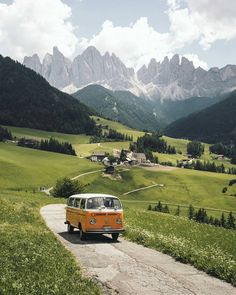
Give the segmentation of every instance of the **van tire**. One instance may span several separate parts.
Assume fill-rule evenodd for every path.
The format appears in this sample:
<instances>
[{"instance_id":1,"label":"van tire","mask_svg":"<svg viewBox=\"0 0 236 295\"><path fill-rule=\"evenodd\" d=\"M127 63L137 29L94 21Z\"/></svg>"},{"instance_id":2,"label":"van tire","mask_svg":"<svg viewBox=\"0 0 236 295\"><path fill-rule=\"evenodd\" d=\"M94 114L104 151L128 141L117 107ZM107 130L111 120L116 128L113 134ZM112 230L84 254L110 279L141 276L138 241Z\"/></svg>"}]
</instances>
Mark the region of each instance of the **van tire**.
<instances>
[{"instance_id":1,"label":"van tire","mask_svg":"<svg viewBox=\"0 0 236 295\"><path fill-rule=\"evenodd\" d=\"M67 232L70 234L72 234L74 230L74 227L68 223L67 226Z\"/></svg>"},{"instance_id":2,"label":"van tire","mask_svg":"<svg viewBox=\"0 0 236 295\"><path fill-rule=\"evenodd\" d=\"M85 232L83 230L81 224L79 226L79 236L81 241L82 241L86 240L87 236Z\"/></svg>"},{"instance_id":3,"label":"van tire","mask_svg":"<svg viewBox=\"0 0 236 295\"><path fill-rule=\"evenodd\" d=\"M115 243L118 239L119 235L119 233L112 233L112 239Z\"/></svg>"}]
</instances>

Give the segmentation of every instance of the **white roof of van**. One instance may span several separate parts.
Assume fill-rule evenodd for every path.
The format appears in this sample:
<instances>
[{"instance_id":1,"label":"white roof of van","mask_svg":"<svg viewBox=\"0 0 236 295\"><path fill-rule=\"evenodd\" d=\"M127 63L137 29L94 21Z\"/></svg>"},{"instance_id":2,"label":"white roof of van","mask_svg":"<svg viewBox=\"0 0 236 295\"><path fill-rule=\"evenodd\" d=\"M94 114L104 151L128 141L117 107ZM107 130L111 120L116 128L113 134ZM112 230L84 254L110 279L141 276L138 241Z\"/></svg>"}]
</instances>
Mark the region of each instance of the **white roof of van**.
<instances>
[{"instance_id":1,"label":"white roof of van","mask_svg":"<svg viewBox=\"0 0 236 295\"><path fill-rule=\"evenodd\" d=\"M115 196L106 194L92 193L87 193L83 194L76 194L69 197L70 198L86 198L84 199L95 197L109 197L118 198Z\"/></svg>"}]
</instances>

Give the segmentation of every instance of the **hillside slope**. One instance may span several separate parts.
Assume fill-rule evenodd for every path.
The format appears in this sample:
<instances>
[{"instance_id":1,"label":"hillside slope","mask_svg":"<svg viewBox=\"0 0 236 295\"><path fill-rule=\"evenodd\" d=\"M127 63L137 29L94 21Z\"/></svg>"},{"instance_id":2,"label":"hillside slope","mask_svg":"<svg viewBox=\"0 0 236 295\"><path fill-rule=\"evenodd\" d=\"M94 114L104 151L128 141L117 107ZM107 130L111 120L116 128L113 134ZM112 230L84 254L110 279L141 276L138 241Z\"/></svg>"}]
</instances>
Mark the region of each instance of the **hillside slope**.
<instances>
[{"instance_id":1,"label":"hillside slope","mask_svg":"<svg viewBox=\"0 0 236 295\"><path fill-rule=\"evenodd\" d=\"M236 138L236 91L232 91L225 100L221 101L216 104L205 109L199 112L194 113L185 118L176 121L168 126L165 131L165 134L169 136L179 138L183 138L196 139L209 142L223 141Z\"/></svg>"},{"instance_id":2,"label":"hillside slope","mask_svg":"<svg viewBox=\"0 0 236 295\"><path fill-rule=\"evenodd\" d=\"M72 97L50 86L47 81L35 72L8 58L0 57L0 124L54 131L69 133L93 133L95 128L95 122L89 118L90 110L85 106Z\"/></svg>"},{"instance_id":3,"label":"hillside slope","mask_svg":"<svg viewBox=\"0 0 236 295\"><path fill-rule=\"evenodd\" d=\"M113 91L105 88L99 85L90 85L75 93L73 96L89 107L93 108L101 116L114 120L119 121L126 125L139 130L145 130L154 131L158 129L162 129L169 124L174 121L193 112L201 110L217 102L220 98L199 97L195 97L184 100L172 101L174 100L165 100L161 101L157 99L153 100L138 97L128 91Z\"/></svg>"},{"instance_id":4,"label":"hillside slope","mask_svg":"<svg viewBox=\"0 0 236 295\"><path fill-rule=\"evenodd\" d=\"M164 118L161 118L161 114L156 114L151 101L136 96L128 91L112 91L101 86L97 85L90 85L75 93L73 96L83 103L95 110L100 115L107 118L114 120L119 121L126 125L140 130L144 130L144 129L153 131L158 129L164 126Z\"/></svg>"}]
</instances>

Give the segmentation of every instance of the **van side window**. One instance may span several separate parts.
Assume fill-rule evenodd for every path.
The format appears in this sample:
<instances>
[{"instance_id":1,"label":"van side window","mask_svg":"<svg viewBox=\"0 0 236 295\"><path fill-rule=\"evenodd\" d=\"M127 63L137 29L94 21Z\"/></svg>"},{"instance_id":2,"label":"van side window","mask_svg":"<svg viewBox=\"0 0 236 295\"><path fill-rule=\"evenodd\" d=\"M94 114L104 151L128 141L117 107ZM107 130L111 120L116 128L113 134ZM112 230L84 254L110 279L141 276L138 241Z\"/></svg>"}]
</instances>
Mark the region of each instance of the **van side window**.
<instances>
[{"instance_id":1,"label":"van side window","mask_svg":"<svg viewBox=\"0 0 236 295\"><path fill-rule=\"evenodd\" d=\"M82 199L80 204L80 208L82 209L86 209L85 208L86 199Z\"/></svg>"},{"instance_id":2,"label":"van side window","mask_svg":"<svg viewBox=\"0 0 236 295\"><path fill-rule=\"evenodd\" d=\"M74 204L74 208L75 207L79 208L80 202L81 199L77 199L76 197Z\"/></svg>"},{"instance_id":3,"label":"van side window","mask_svg":"<svg viewBox=\"0 0 236 295\"><path fill-rule=\"evenodd\" d=\"M69 207L73 207L74 203L74 198L69 198L67 203Z\"/></svg>"}]
</instances>

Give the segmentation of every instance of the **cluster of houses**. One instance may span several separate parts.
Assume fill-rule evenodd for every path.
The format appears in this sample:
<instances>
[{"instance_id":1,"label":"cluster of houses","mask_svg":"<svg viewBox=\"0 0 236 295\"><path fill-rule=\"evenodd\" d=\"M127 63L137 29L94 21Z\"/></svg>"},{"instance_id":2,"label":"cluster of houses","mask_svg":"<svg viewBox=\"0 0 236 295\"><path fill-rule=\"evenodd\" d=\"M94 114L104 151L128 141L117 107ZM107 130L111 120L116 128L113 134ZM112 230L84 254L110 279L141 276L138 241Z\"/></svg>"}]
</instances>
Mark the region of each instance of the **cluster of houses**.
<instances>
[{"instance_id":1,"label":"cluster of houses","mask_svg":"<svg viewBox=\"0 0 236 295\"><path fill-rule=\"evenodd\" d=\"M90 160L94 162L98 162L102 163L106 166L108 170L112 170L111 166L115 167L119 164L127 165L128 166L149 165L153 164L148 160L147 161L146 155L143 153L136 153L129 150L123 150L123 153L125 156L122 161L120 160L121 156L121 151L116 149L114 149L112 155L114 160L113 160L111 164L108 153L102 152L95 152L91 155Z\"/></svg>"}]
</instances>

